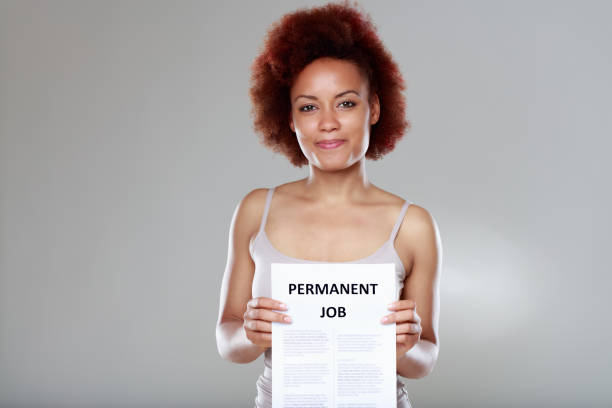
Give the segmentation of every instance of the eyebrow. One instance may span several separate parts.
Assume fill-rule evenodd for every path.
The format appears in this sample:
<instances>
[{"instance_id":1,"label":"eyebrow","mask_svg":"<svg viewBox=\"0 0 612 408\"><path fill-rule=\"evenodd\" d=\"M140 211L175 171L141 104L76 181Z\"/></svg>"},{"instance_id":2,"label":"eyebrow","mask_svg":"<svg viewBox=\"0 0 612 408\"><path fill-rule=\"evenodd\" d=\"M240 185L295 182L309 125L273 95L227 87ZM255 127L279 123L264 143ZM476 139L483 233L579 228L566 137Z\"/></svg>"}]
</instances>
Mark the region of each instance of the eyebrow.
<instances>
[{"instance_id":1,"label":"eyebrow","mask_svg":"<svg viewBox=\"0 0 612 408\"><path fill-rule=\"evenodd\" d=\"M336 95L335 98L338 98L343 96L349 93L353 93L360 97L360 95L357 91L353 90L346 90ZM310 99L315 100L319 99L318 98L314 96L310 95L299 95L293 100L295 101L299 98L301 97Z\"/></svg>"}]
</instances>

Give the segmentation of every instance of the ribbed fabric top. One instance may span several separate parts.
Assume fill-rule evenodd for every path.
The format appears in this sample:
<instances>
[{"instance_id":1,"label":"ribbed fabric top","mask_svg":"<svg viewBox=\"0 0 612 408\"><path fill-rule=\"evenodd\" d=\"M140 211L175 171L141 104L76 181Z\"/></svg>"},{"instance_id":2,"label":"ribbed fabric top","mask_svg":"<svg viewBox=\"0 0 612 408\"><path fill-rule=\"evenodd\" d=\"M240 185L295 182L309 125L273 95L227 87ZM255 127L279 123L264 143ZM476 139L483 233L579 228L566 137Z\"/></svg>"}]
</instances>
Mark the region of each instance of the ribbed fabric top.
<instances>
[{"instance_id":1,"label":"ribbed fabric top","mask_svg":"<svg viewBox=\"0 0 612 408\"><path fill-rule=\"evenodd\" d=\"M403 287L406 274L405 268L394 247L394 241L407 209L412 202L405 201L387 241L373 253L363 258L352 261L338 262L315 261L295 258L286 255L277 250L269 240L265 232L265 227L272 197L276 188L272 187L268 191L266 202L259 230L250 247L250 252L255 264L255 270L252 288L252 297L271 297L271 263L316 263L363 264L394 263L397 278L396 285L397 291L395 299L399 299ZM255 408L271 408L272 371L272 349L268 348L264 354L264 371L257 381L258 394L255 400ZM406 390L403 383L397 378L397 385L398 407L410 407Z\"/></svg>"}]
</instances>

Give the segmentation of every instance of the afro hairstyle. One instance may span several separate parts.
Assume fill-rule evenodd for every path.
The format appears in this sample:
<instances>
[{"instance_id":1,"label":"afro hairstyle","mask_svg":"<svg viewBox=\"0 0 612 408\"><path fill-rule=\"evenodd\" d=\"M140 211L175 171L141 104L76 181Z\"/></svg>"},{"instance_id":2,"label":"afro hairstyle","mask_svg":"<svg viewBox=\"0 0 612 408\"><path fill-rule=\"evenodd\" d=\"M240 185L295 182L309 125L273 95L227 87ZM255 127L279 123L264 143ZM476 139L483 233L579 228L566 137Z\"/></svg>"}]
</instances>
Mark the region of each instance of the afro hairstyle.
<instances>
[{"instance_id":1,"label":"afro hairstyle","mask_svg":"<svg viewBox=\"0 0 612 408\"><path fill-rule=\"evenodd\" d=\"M295 78L306 66L317 58L328 57L347 60L356 64L368 79L370 95L377 94L380 102L380 114L378 122L371 127L369 145L365 157L376 161L395 148L396 143L411 126L405 115L406 106L404 94L405 84L398 66L381 41L368 14L359 10L357 4L352 5L346 0L341 3L333 3L309 9L301 9L285 15L271 26L264 41L263 48L251 66L251 83L250 94L255 131L260 134L260 143L269 148L286 156L294 166L299 167L309 163L301 150L295 134L290 128L289 123L291 109L290 90Z\"/></svg>"}]
</instances>

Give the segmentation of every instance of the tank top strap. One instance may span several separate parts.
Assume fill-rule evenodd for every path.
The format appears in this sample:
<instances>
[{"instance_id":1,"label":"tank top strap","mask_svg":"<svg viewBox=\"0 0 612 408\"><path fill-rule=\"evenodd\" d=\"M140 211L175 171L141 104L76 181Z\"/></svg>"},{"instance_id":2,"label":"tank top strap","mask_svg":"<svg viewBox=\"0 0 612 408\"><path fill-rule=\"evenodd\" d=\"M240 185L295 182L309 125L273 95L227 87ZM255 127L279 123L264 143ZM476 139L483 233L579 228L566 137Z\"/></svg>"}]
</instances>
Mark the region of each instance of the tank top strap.
<instances>
[{"instance_id":1,"label":"tank top strap","mask_svg":"<svg viewBox=\"0 0 612 408\"><path fill-rule=\"evenodd\" d=\"M405 200L405 201L402 207L399 215L396 221L392 231L389 238L390 241L393 242L402 222L407 209L412 202Z\"/></svg>"},{"instance_id":2,"label":"tank top strap","mask_svg":"<svg viewBox=\"0 0 612 408\"><path fill-rule=\"evenodd\" d=\"M268 189L268 191L264 210L260 225L259 231L260 235L265 226L270 206L272 196L274 192L275 188L276 187L271 187L273 188Z\"/></svg>"}]
</instances>

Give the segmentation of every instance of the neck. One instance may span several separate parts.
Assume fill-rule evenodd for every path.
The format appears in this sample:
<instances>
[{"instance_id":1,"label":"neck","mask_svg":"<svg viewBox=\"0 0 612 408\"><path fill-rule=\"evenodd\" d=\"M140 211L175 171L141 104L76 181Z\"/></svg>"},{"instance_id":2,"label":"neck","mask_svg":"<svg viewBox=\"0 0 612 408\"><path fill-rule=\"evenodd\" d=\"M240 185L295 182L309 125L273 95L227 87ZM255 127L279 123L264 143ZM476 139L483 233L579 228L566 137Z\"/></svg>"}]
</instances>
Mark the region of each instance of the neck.
<instances>
[{"instance_id":1,"label":"neck","mask_svg":"<svg viewBox=\"0 0 612 408\"><path fill-rule=\"evenodd\" d=\"M325 205L331 205L335 206L349 204L356 201L361 201L363 197L371 191L372 185L367 178L365 166L365 157L349 167L344 169L333 171L329 171L323 170L311 164L309 166L309 176L303 182L306 195L311 199Z\"/></svg>"}]
</instances>

